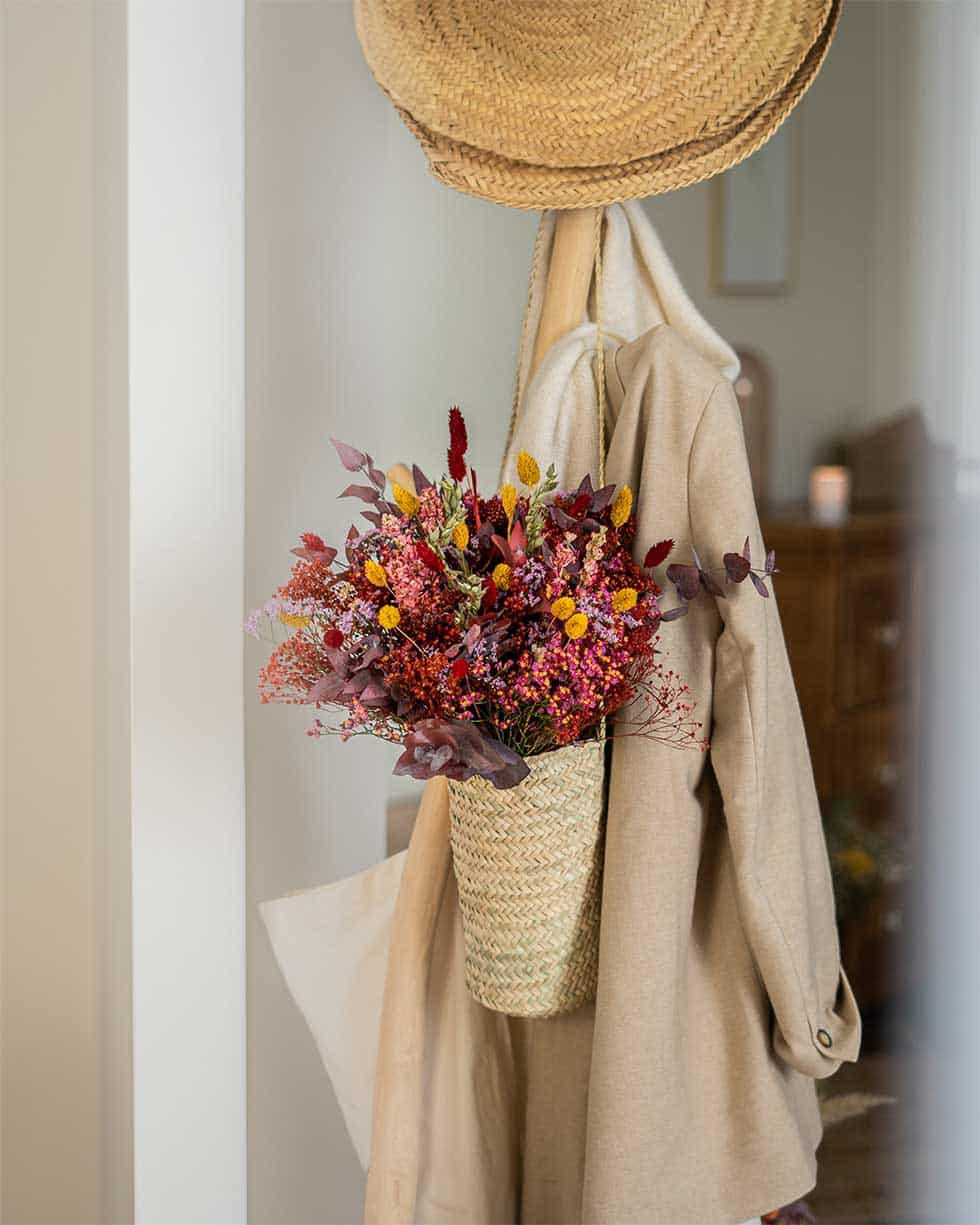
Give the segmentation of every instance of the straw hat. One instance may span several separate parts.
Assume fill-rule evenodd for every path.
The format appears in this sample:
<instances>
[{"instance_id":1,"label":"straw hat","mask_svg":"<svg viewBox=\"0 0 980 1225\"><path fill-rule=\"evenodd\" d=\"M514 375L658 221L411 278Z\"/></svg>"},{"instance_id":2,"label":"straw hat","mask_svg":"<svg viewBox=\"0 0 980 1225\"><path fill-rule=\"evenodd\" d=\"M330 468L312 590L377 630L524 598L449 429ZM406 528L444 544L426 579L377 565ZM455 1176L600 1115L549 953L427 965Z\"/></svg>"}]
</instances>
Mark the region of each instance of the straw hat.
<instances>
[{"instance_id":1,"label":"straw hat","mask_svg":"<svg viewBox=\"0 0 980 1225\"><path fill-rule=\"evenodd\" d=\"M841 0L607 0L603 5L591 0L355 0L356 28L370 68L424 148L435 176L451 187L507 205L535 209L588 207L669 191L717 174L751 154L774 133L811 83L824 58L837 25Z\"/></svg>"}]
</instances>

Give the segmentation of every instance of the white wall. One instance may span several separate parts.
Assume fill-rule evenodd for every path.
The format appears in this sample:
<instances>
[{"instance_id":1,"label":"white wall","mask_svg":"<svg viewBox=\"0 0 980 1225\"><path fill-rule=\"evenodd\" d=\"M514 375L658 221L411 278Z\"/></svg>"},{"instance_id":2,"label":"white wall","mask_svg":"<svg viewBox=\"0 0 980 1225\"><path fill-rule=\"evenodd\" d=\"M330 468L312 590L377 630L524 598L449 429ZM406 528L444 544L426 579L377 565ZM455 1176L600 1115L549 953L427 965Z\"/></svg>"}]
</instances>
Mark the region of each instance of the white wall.
<instances>
[{"instance_id":1,"label":"white wall","mask_svg":"<svg viewBox=\"0 0 980 1225\"><path fill-rule=\"evenodd\" d=\"M980 6L970 0L948 0L944 3L872 5L876 16L875 186L869 418L885 416L899 403L919 403L936 437L956 449L961 486L980 491L980 414L976 413L980 367L976 338L980 317L980 236L976 224L980 203Z\"/></svg>"},{"instance_id":2,"label":"white wall","mask_svg":"<svg viewBox=\"0 0 980 1225\"><path fill-rule=\"evenodd\" d=\"M132 1212L129 1048L128 637L125 253L125 6L121 3L8 2L0 7L2 247L3 577L3 653L2 1100L2 1219L12 1223L123 1220Z\"/></svg>"},{"instance_id":3,"label":"white wall","mask_svg":"<svg viewBox=\"0 0 980 1225\"><path fill-rule=\"evenodd\" d=\"M875 65L878 10L916 6L853 2L844 6L839 31L820 75L789 121L802 147L799 282L790 294L774 297L725 297L711 291L709 269L710 182L646 201L646 206L689 292L713 324L732 343L759 351L772 366L771 499L778 503L804 500L809 469L836 435L851 428L865 415L869 394L871 246L874 233Z\"/></svg>"},{"instance_id":4,"label":"white wall","mask_svg":"<svg viewBox=\"0 0 980 1225\"><path fill-rule=\"evenodd\" d=\"M344 477L327 439L332 433L370 451L383 465L408 456L437 471L445 462L447 408L457 401L468 415L475 454L483 472L494 480L509 413L519 328L536 218L452 194L427 177L423 156L369 76L360 53L347 3L258 1L248 7L248 511L247 602L260 604L288 574L289 549L304 529L336 537L359 507L335 501ZM376 861L384 855L384 805L394 753L381 744L312 742L302 735L309 712L256 704L254 680L265 651L253 644L246 655L248 778L250 1212L253 1222L353 1221L361 1216L362 1177L311 1039L283 984L255 910L257 901L339 877Z\"/></svg>"}]
</instances>

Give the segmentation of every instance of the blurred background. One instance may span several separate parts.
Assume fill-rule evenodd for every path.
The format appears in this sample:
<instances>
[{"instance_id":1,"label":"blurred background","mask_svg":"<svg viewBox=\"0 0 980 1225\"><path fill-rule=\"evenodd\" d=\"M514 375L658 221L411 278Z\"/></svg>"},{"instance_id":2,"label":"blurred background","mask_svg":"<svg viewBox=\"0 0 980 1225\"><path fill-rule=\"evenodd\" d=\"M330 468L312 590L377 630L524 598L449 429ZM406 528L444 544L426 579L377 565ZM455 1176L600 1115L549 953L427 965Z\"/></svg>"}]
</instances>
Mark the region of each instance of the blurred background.
<instances>
[{"instance_id":1,"label":"blurred background","mask_svg":"<svg viewBox=\"0 0 980 1225\"><path fill-rule=\"evenodd\" d=\"M3 442L4 747L0 1093L0 1221L348 1222L360 1219L363 1178L313 1041L280 976L255 905L357 871L406 844L418 791L389 775L394 754L381 744L309 742L303 711L259 709L254 682L265 648L237 638L242 615L278 586L299 532L344 530L328 436L344 437L382 460L439 465L448 405L464 407L478 468L494 474L504 441L536 217L451 193L428 178L421 153L367 73L347 3L326 0L6 1L0 5ZM865 1056L821 1086L826 1133L811 1210L822 1223L980 1221L977 1034L978 736L977 511L980 477L980 8L972 0L851 0L821 76L765 150L715 181L645 202L693 300L744 359L738 392L765 536L782 569L776 585L832 853L844 961L866 1020Z\"/></svg>"}]
</instances>

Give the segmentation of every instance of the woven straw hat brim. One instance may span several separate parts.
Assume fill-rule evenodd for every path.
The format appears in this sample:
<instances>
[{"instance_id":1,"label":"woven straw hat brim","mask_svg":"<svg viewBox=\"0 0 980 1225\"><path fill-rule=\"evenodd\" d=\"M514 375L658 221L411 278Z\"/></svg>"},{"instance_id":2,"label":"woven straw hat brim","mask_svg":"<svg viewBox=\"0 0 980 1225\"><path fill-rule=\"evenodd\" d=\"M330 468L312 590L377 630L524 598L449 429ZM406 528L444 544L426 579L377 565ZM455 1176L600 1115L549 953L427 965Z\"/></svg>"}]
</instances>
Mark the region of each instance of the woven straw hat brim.
<instances>
[{"instance_id":1,"label":"woven straw hat brim","mask_svg":"<svg viewBox=\"0 0 980 1225\"><path fill-rule=\"evenodd\" d=\"M841 0L832 0L824 26L787 87L729 130L629 162L557 168L517 161L461 142L450 140L427 129L413 114L398 106L402 119L422 144L434 176L450 188L511 207L540 210L592 207L659 194L695 184L735 165L760 148L778 129L810 86L825 58L839 21Z\"/></svg>"},{"instance_id":2,"label":"woven straw hat brim","mask_svg":"<svg viewBox=\"0 0 980 1225\"><path fill-rule=\"evenodd\" d=\"M607 0L600 4L592 0L356 0L358 32L371 70L394 102L432 136L536 166L562 168L628 163L731 132L788 88L827 22L832 0Z\"/></svg>"}]
</instances>

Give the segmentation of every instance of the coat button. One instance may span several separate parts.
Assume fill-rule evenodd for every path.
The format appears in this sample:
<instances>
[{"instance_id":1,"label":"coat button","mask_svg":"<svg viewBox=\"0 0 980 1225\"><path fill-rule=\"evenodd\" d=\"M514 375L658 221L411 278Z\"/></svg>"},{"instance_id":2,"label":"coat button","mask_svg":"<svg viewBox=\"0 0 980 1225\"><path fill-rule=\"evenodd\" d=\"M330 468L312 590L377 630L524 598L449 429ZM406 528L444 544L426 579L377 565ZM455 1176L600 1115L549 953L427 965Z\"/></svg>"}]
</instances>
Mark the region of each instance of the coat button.
<instances>
[{"instance_id":1,"label":"coat button","mask_svg":"<svg viewBox=\"0 0 980 1225\"><path fill-rule=\"evenodd\" d=\"M821 1046L827 1049L831 1048L833 1044L833 1040L830 1034L826 1029L822 1028L818 1029L816 1034L817 1040Z\"/></svg>"}]
</instances>

